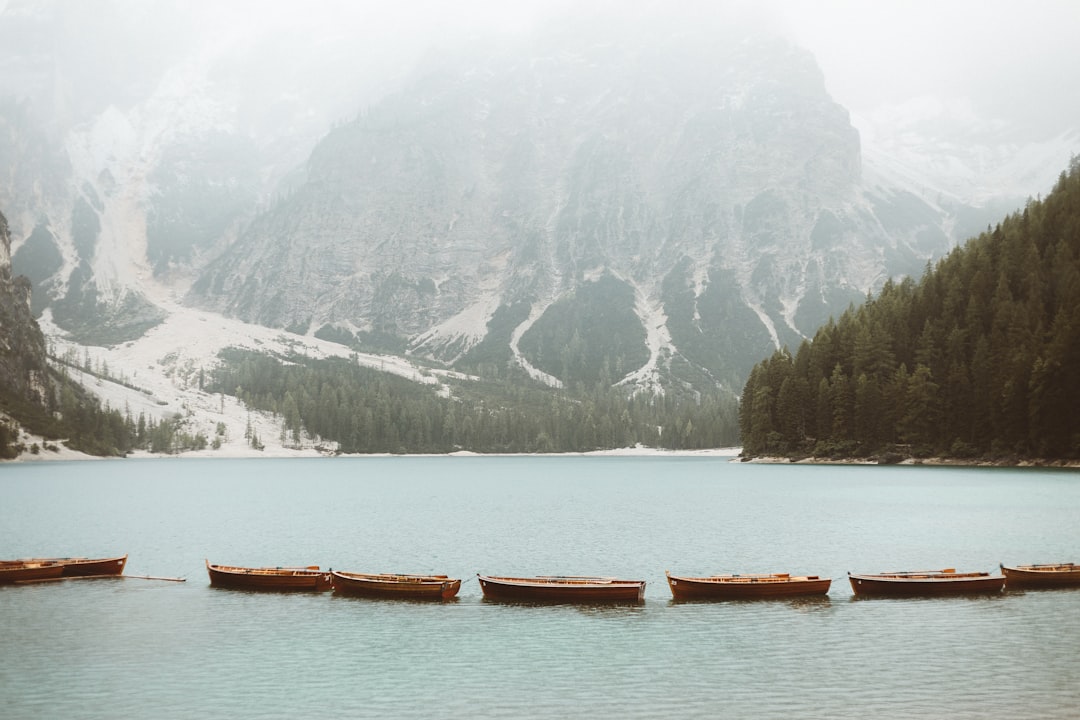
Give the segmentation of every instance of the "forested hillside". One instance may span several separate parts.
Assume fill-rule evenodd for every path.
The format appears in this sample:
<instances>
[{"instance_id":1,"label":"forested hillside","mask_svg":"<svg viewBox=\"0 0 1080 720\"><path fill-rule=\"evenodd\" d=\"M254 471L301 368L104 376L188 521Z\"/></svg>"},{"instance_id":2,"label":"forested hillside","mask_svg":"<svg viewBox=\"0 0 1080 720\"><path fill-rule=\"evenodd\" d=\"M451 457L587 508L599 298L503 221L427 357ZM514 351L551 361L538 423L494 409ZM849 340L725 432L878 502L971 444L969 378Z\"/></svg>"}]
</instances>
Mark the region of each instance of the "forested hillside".
<instances>
[{"instance_id":1,"label":"forested hillside","mask_svg":"<svg viewBox=\"0 0 1080 720\"><path fill-rule=\"evenodd\" d=\"M1080 263L1080 158L1075 158L1046 199L1028 202L1027 206L939 261L920 281L888 282L879 293L818 330L812 341L803 342L794 356L785 348L755 366L745 386L739 415L745 455L852 457L876 455L895 459L906 455L999 459L1042 458L1053 459L1080 458Z\"/></svg>"},{"instance_id":2,"label":"forested hillside","mask_svg":"<svg viewBox=\"0 0 1080 720\"><path fill-rule=\"evenodd\" d=\"M598 387L571 394L555 392L518 376L454 382L451 397L438 394L429 386L369 368L343 358L323 360L295 356L285 359L254 352L225 350L205 389L237 396L249 407L280 416L281 445L299 444L305 436L336 443L337 451L348 453L443 453L461 450L490 453L534 453L592 451L641 445L671 449L695 449L731 446L737 443L736 402L723 391L714 396L628 395L624 390ZM256 447L261 439L248 439Z\"/></svg>"}]
</instances>

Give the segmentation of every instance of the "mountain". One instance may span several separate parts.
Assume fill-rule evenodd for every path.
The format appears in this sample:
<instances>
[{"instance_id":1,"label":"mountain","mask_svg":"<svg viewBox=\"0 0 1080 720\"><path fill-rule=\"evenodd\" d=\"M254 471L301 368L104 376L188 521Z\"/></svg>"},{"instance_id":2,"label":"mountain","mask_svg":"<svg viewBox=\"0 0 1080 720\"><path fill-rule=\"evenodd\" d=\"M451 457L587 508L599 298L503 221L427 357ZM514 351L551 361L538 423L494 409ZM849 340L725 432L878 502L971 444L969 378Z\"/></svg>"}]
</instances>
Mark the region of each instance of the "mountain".
<instances>
[{"instance_id":1,"label":"mountain","mask_svg":"<svg viewBox=\"0 0 1080 720\"><path fill-rule=\"evenodd\" d=\"M282 6L103 0L92 5L45 0L10 0L0 12L0 178L0 201L11 221L14 270L31 279L34 316L77 343L122 346L166 326L184 302L184 327L193 308L374 352L478 374L524 371L553 387L621 383L631 388L738 390L756 360L781 344L794 344L888 279L912 273L1023 199L1008 191L969 193L949 180L948 167L928 173L926 156L903 152L877 137L868 153L846 112L830 98L813 57L787 42L728 22L691 27L649 18L617 19L602 25L559 24L496 42L481 35L421 57L405 11L389 26L371 24L368 13L328 2L299 16ZM177 337L167 357L196 346ZM1026 146L1010 137L1017 158Z\"/></svg>"}]
</instances>

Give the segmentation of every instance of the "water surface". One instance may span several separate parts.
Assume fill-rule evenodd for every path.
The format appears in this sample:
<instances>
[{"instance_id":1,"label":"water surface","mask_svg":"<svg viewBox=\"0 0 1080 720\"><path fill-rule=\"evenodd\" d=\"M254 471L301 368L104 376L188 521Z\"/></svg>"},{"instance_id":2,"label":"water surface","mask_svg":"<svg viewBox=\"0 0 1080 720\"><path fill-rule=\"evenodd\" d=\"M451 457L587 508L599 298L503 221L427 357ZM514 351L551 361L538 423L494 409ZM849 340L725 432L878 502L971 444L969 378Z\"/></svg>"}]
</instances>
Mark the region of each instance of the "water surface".
<instances>
[{"instance_id":1,"label":"water surface","mask_svg":"<svg viewBox=\"0 0 1080 720\"><path fill-rule=\"evenodd\" d=\"M0 587L0 694L4 718L280 718L332 713L345 717L623 717L890 718L1075 717L1080 703L1080 591L1029 591L974 598L854 600L844 573L949 567L991 571L997 564L1076 560L1080 552L1080 475L1069 471L744 465L717 458L398 458L331 460L146 460L0 465L0 556L131 554L126 573L188 577L184 584L130 579ZM439 572L466 578L458 601L442 604L240 592L209 588L203 558L226 564L326 566L360 572ZM641 605L606 607L503 605L481 600L476 574L606 574L647 580L646 601ZM663 570L687 574L784 571L833 577L831 593L821 599L759 602L673 603Z\"/></svg>"}]
</instances>

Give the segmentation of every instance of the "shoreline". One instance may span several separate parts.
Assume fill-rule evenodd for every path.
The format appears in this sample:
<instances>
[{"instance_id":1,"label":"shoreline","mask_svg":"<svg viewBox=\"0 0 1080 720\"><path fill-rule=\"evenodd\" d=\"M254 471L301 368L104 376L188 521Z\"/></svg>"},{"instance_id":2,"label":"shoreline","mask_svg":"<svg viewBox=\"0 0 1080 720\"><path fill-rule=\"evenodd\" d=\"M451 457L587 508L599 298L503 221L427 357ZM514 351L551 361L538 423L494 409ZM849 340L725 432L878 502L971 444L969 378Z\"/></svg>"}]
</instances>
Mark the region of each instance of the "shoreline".
<instances>
[{"instance_id":1,"label":"shoreline","mask_svg":"<svg viewBox=\"0 0 1080 720\"><path fill-rule=\"evenodd\" d=\"M224 446L216 451L211 449L176 453L153 453L145 451L136 451L124 456L94 456L68 448L59 441L50 441L59 451L41 450L36 454L26 449L16 458L0 460L0 466L6 463L38 463L74 461L103 461L173 459L242 459L353 458L357 459L398 457L407 458L432 457L440 458L467 457L704 457L727 458L731 461L737 461L741 447L690 450L670 450L642 447L633 447L581 452L549 453L482 453L464 450L447 453L343 453L339 454L322 452L314 448L298 448L268 447L261 451L242 445ZM29 447L32 442L42 446L42 439L24 435L20 440Z\"/></svg>"},{"instance_id":2,"label":"shoreline","mask_svg":"<svg viewBox=\"0 0 1080 720\"><path fill-rule=\"evenodd\" d=\"M918 458L909 457L899 461L883 463L876 460L864 458L851 458L837 459L812 457L795 459L779 456L760 456L746 459L736 456L733 461L751 464L834 465L851 465L887 467L892 466L918 466L922 465L938 467L1009 468L1047 468L1080 469L1080 460L1066 459L1030 458L1014 460L962 459L942 457Z\"/></svg>"},{"instance_id":3,"label":"shoreline","mask_svg":"<svg viewBox=\"0 0 1080 720\"><path fill-rule=\"evenodd\" d=\"M408 458L559 457L726 458L728 462L752 464L864 466L870 467L915 466L989 468L1021 468L1080 469L1080 460L1064 459L1031 458L1012 461L998 460L970 460L940 457L922 458L906 458L897 462L886 463L864 458L833 459L812 457L795 459L779 456L763 456L742 459L740 447L681 450L635 447L579 452L547 453L483 453L463 450L446 453L329 453L312 448L268 448L262 451L252 449L246 445L177 453L154 453L139 451L120 457L106 457L90 455L71 449L56 441L57 451L41 450L37 455L25 449L17 458L0 460L0 466L10 463L32 463L174 459L302 459L323 458L327 459Z\"/></svg>"}]
</instances>

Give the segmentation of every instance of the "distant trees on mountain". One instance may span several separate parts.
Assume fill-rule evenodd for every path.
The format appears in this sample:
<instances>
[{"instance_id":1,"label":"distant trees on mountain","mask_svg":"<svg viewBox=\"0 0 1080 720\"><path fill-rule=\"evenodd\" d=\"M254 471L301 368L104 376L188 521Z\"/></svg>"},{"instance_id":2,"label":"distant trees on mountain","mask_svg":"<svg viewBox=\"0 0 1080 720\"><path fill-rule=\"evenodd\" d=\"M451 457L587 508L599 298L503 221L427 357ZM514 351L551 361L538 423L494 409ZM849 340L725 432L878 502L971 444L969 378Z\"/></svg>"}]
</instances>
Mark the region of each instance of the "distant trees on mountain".
<instances>
[{"instance_id":1,"label":"distant trees on mountain","mask_svg":"<svg viewBox=\"0 0 1080 720\"><path fill-rule=\"evenodd\" d=\"M958 458L1080 458L1080 159L1075 157L1045 200L1036 200L929 267L921 280L888 281L878 295L821 328L793 354L785 347L754 367L744 387L739 418L745 456L948 456Z\"/></svg>"},{"instance_id":2,"label":"distant trees on mountain","mask_svg":"<svg viewBox=\"0 0 1080 720\"><path fill-rule=\"evenodd\" d=\"M568 385L580 388L589 388L599 383L608 387L631 370L645 364L649 358L645 329L634 312L634 295L632 287L605 274L596 281L581 284L574 293L555 302L523 335L519 344L521 351L535 367L563 380Z\"/></svg>"},{"instance_id":3,"label":"distant trees on mountain","mask_svg":"<svg viewBox=\"0 0 1080 720\"><path fill-rule=\"evenodd\" d=\"M646 446L685 449L731 446L737 442L737 402L729 394L717 392L716 396L627 395L626 390L597 387L588 391L565 393L539 386L522 377L467 380L453 383L451 398L434 392L433 387L371 368L362 367L350 359L277 358L249 351L229 350L221 353L222 364L212 372L208 390L234 395L254 409L276 414L281 418L283 443L287 445L306 435L337 442L341 453L442 453L463 450L485 453L531 453L574 452L627 447L640 443Z\"/></svg>"}]
</instances>

